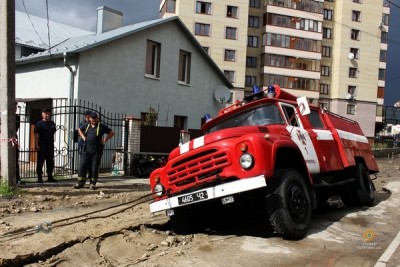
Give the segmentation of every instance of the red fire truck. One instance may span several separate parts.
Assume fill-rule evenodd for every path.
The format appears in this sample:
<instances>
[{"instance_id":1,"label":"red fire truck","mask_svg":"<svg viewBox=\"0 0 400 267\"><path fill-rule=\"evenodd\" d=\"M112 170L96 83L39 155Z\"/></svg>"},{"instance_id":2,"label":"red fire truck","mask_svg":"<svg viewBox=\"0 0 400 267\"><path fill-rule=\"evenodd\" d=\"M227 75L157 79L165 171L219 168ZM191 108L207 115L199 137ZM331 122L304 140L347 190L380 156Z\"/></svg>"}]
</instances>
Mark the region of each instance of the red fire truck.
<instances>
[{"instance_id":1,"label":"red fire truck","mask_svg":"<svg viewBox=\"0 0 400 267\"><path fill-rule=\"evenodd\" d=\"M373 206L375 199L375 188L369 176L379 171L368 141L357 122L308 104L305 97L298 98L282 89L277 85L271 85L265 90L253 90L254 94L220 111L218 116L207 121L202 128L204 135L178 147L171 152L166 165L153 171L150 177L150 185L155 199L150 205L150 212L166 211L174 230L182 232L197 224L196 215L207 216L207 212L212 209L224 210L235 203L264 209L275 233L286 239L300 239L305 235L310 224L312 210L324 203L333 195L339 195L346 205L360 205Z\"/></svg>"}]
</instances>

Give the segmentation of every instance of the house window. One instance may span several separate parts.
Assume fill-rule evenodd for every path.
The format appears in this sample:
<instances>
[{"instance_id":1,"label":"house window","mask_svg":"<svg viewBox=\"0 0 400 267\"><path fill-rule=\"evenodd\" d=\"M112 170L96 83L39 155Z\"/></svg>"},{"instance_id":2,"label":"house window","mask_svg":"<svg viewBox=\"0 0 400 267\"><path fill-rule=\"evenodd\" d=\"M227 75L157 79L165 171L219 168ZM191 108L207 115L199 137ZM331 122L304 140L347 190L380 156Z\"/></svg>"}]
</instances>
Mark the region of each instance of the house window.
<instances>
[{"instance_id":1,"label":"house window","mask_svg":"<svg viewBox=\"0 0 400 267\"><path fill-rule=\"evenodd\" d=\"M184 130L185 128L185 122L187 121L187 117L185 116L174 115L174 128L179 128L177 129Z\"/></svg>"},{"instance_id":2,"label":"house window","mask_svg":"<svg viewBox=\"0 0 400 267\"><path fill-rule=\"evenodd\" d=\"M252 7L256 8L260 8L260 0L249 0L249 6Z\"/></svg>"},{"instance_id":3,"label":"house window","mask_svg":"<svg viewBox=\"0 0 400 267\"><path fill-rule=\"evenodd\" d=\"M324 9L324 13L323 16L324 14L324 19L327 20L332 20L333 18L333 10L328 9Z\"/></svg>"},{"instance_id":4,"label":"house window","mask_svg":"<svg viewBox=\"0 0 400 267\"><path fill-rule=\"evenodd\" d=\"M323 38L330 39L332 38L332 29L328 28L323 28Z\"/></svg>"},{"instance_id":5,"label":"house window","mask_svg":"<svg viewBox=\"0 0 400 267\"><path fill-rule=\"evenodd\" d=\"M351 115L355 115L356 106L353 104L347 104L347 114Z\"/></svg>"},{"instance_id":6,"label":"house window","mask_svg":"<svg viewBox=\"0 0 400 267\"><path fill-rule=\"evenodd\" d=\"M198 1L196 3L196 13L202 14L206 14L210 15L211 13L211 3L208 2Z\"/></svg>"},{"instance_id":7,"label":"house window","mask_svg":"<svg viewBox=\"0 0 400 267\"><path fill-rule=\"evenodd\" d=\"M258 37L256 36L248 36L247 46L250 47L258 47Z\"/></svg>"},{"instance_id":8,"label":"house window","mask_svg":"<svg viewBox=\"0 0 400 267\"><path fill-rule=\"evenodd\" d=\"M353 9L352 14L352 21L355 21L360 22L361 20L361 12L359 11L354 11Z\"/></svg>"},{"instance_id":9,"label":"house window","mask_svg":"<svg viewBox=\"0 0 400 267\"><path fill-rule=\"evenodd\" d=\"M331 47L327 46L322 46L322 56L325 57L331 57Z\"/></svg>"},{"instance_id":10,"label":"house window","mask_svg":"<svg viewBox=\"0 0 400 267\"><path fill-rule=\"evenodd\" d=\"M191 59L191 53L186 51L180 50L179 55L179 62L178 77L178 81L186 84L190 84L190 79Z\"/></svg>"},{"instance_id":11,"label":"house window","mask_svg":"<svg viewBox=\"0 0 400 267\"><path fill-rule=\"evenodd\" d=\"M357 78L357 68L354 68L350 67L349 70L349 78Z\"/></svg>"},{"instance_id":12,"label":"house window","mask_svg":"<svg viewBox=\"0 0 400 267\"><path fill-rule=\"evenodd\" d=\"M167 0L166 11L168 13L175 13L176 7L176 0Z\"/></svg>"},{"instance_id":13,"label":"house window","mask_svg":"<svg viewBox=\"0 0 400 267\"><path fill-rule=\"evenodd\" d=\"M235 76L235 72L230 70L224 70L224 74L227 79L232 83L234 82Z\"/></svg>"},{"instance_id":14,"label":"house window","mask_svg":"<svg viewBox=\"0 0 400 267\"><path fill-rule=\"evenodd\" d=\"M237 39L237 29L233 27L226 27L226 31L225 38L228 39Z\"/></svg>"},{"instance_id":15,"label":"house window","mask_svg":"<svg viewBox=\"0 0 400 267\"><path fill-rule=\"evenodd\" d=\"M236 51L234 50L225 49L225 53L224 60L227 61L236 61Z\"/></svg>"},{"instance_id":16,"label":"house window","mask_svg":"<svg viewBox=\"0 0 400 267\"><path fill-rule=\"evenodd\" d=\"M258 28L259 26L259 17L255 16L249 16L248 21L248 25L249 27Z\"/></svg>"},{"instance_id":17,"label":"house window","mask_svg":"<svg viewBox=\"0 0 400 267\"><path fill-rule=\"evenodd\" d=\"M381 50L380 53L380 62L386 62L387 60L387 51L385 50Z\"/></svg>"},{"instance_id":18,"label":"house window","mask_svg":"<svg viewBox=\"0 0 400 267\"><path fill-rule=\"evenodd\" d=\"M238 16L238 7L234 6L227 6L227 11L226 16L230 18L237 18Z\"/></svg>"},{"instance_id":19,"label":"house window","mask_svg":"<svg viewBox=\"0 0 400 267\"><path fill-rule=\"evenodd\" d=\"M257 67L257 57L248 57L250 56L246 57L246 67L255 68Z\"/></svg>"},{"instance_id":20,"label":"house window","mask_svg":"<svg viewBox=\"0 0 400 267\"><path fill-rule=\"evenodd\" d=\"M359 49L357 48L350 48L350 53L352 53L353 54L355 59L359 59Z\"/></svg>"},{"instance_id":21,"label":"house window","mask_svg":"<svg viewBox=\"0 0 400 267\"><path fill-rule=\"evenodd\" d=\"M330 67L328 66L321 66L321 76L329 76L330 74Z\"/></svg>"},{"instance_id":22,"label":"house window","mask_svg":"<svg viewBox=\"0 0 400 267\"><path fill-rule=\"evenodd\" d=\"M358 30L352 29L351 32L351 39L354 40L360 40L360 31Z\"/></svg>"},{"instance_id":23,"label":"house window","mask_svg":"<svg viewBox=\"0 0 400 267\"><path fill-rule=\"evenodd\" d=\"M329 90L330 86L329 84L320 84L320 93L323 94L329 94Z\"/></svg>"},{"instance_id":24,"label":"house window","mask_svg":"<svg viewBox=\"0 0 400 267\"><path fill-rule=\"evenodd\" d=\"M246 76L245 79L245 86L247 87L251 87L257 84L256 77L257 76Z\"/></svg>"},{"instance_id":25,"label":"house window","mask_svg":"<svg viewBox=\"0 0 400 267\"><path fill-rule=\"evenodd\" d=\"M385 80L386 74L386 69L381 69L380 67L378 74L378 79L381 80Z\"/></svg>"},{"instance_id":26,"label":"house window","mask_svg":"<svg viewBox=\"0 0 400 267\"><path fill-rule=\"evenodd\" d=\"M195 35L211 36L210 35L210 24L195 23Z\"/></svg>"},{"instance_id":27,"label":"house window","mask_svg":"<svg viewBox=\"0 0 400 267\"><path fill-rule=\"evenodd\" d=\"M355 86L349 85L348 88L348 94L352 95L353 97L355 95L357 87Z\"/></svg>"},{"instance_id":28,"label":"house window","mask_svg":"<svg viewBox=\"0 0 400 267\"><path fill-rule=\"evenodd\" d=\"M161 44L159 43L148 40L147 42L146 53L146 63L145 74L153 77L158 78L160 77L160 62Z\"/></svg>"}]
</instances>

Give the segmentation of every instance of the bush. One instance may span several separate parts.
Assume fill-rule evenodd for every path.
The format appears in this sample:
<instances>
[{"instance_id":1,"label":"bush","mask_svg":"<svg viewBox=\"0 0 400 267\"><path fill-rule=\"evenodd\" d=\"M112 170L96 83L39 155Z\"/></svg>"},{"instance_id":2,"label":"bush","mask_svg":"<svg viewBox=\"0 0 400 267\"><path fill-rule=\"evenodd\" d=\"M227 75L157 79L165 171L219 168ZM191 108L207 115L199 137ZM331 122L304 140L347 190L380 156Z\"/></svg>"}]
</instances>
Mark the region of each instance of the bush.
<instances>
[{"instance_id":1,"label":"bush","mask_svg":"<svg viewBox=\"0 0 400 267\"><path fill-rule=\"evenodd\" d=\"M0 183L0 197L5 197L9 198L20 194L24 191L19 188L12 187L5 183Z\"/></svg>"}]
</instances>

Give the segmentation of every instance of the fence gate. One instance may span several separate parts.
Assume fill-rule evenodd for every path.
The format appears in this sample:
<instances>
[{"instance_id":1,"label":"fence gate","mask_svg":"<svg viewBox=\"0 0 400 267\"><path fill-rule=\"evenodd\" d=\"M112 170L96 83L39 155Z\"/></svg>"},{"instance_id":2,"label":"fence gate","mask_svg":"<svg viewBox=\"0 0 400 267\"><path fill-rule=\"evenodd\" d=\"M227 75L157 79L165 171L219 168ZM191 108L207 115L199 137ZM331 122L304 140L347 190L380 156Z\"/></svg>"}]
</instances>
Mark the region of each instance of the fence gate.
<instances>
[{"instance_id":1,"label":"fence gate","mask_svg":"<svg viewBox=\"0 0 400 267\"><path fill-rule=\"evenodd\" d=\"M18 108L17 113L20 117L19 128L17 135L19 142L19 170L21 179L37 177L36 172L36 157L37 153L35 150L34 129L35 125L41 118L41 110L47 107L51 109L51 118L56 124L54 161L55 165L53 174L55 177L60 176L71 176L78 172L79 165L78 142L78 129L80 124L84 119L84 114L86 110L97 112L101 122L109 126L115 132L115 136L110 140L106 144L100 166L100 172L109 172L120 173L125 170L124 162L123 158L126 152L122 146L122 137L124 122L126 115L121 113L117 113L107 112L100 107L92 103L85 101L80 101L69 102L64 99L59 100L51 99L42 99L40 100L18 100ZM43 174L46 174L46 166L44 166Z\"/></svg>"}]
</instances>

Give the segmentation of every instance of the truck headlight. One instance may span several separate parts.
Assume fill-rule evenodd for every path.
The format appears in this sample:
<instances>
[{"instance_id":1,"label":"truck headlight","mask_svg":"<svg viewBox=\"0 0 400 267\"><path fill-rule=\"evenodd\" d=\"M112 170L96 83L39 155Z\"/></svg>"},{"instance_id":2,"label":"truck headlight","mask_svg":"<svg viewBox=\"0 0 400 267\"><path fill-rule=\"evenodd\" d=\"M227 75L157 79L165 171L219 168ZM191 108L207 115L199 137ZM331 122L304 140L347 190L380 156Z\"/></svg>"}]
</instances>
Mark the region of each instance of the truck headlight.
<instances>
[{"instance_id":1,"label":"truck headlight","mask_svg":"<svg viewBox=\"0 0 400 267\"><path fill-rule=\"evenodd\" d=\"M159 197L164 193L164 186L160 183L159 183L155 185L153 189L154 194Z\"/></svg>"},{"instance_id":2,"label":"truck headlight","mask_svg":"<svg viewBox=\"0 0 400 267\"><path fill-rule=\"evenodd\" d=\"M247 170L253 167L254 163L254 158L251 154L247 153L243 153L240 158L240 164L243 169Z\"/></svg>"}]
</instances>

